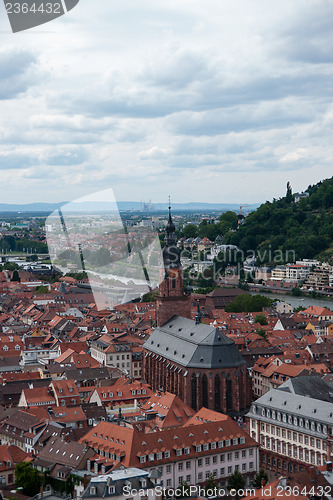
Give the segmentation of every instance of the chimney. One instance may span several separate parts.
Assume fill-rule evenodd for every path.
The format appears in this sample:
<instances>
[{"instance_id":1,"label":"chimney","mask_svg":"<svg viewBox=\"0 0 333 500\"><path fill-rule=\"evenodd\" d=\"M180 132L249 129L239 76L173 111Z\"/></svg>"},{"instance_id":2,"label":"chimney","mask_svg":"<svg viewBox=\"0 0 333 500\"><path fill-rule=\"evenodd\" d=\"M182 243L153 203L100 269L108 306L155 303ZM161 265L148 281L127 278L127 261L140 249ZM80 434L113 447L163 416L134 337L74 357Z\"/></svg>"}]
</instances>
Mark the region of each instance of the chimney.
<instances>
[{"instance_id":1,"label":"chimney","mask_svg":"<svg viewBox=\"0 0 333 500\"><path fill-rule=\"evenodd\" d=\"M84 474L84 480L83 481L84 489L86 489L87 485L87 476L88 475Z\"/></svg>"},{"instance_id":2,"label":"chimney","mask_svg":"<svg viewBox=\"0 0 333 500\"><path fill-rule=\"evenodd\" d=\"M332 463L333 462L329 461L327 462L326 463L326 471L331 472L332 470Z\"/></svg>"}]
</instances>

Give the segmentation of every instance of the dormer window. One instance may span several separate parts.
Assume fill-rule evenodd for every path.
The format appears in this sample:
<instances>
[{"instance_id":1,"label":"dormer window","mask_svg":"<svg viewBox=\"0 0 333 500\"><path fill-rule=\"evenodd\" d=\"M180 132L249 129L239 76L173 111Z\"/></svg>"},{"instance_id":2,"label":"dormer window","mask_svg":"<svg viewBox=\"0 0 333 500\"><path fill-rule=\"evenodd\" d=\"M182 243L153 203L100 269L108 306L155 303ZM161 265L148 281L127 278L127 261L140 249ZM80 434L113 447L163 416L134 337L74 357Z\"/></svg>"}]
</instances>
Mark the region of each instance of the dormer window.
<instances>
[{"instance_id":1,"label":"dormer window","mask_svg":"<svg viewBox=\"0 0 333 500\"><path fill-rule=\"evenodd\" d=\"M109 494L114 494L115 492L115 486L109 486Z\"/></svg>"}]
</instances>

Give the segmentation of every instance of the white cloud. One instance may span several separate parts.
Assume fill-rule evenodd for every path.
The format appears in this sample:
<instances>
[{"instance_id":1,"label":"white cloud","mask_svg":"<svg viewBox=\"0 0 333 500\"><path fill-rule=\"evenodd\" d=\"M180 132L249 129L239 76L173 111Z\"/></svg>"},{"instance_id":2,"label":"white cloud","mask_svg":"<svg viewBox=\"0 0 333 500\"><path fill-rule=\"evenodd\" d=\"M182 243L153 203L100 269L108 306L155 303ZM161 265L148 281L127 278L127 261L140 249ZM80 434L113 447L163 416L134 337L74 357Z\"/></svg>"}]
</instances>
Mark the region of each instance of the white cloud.
<instances>
[{"instance_id":1,"label":"white cloud","mask_svg":"<svg viewBox=\"0 0 333 500\"><path fill-rule=\"evenodd\" d=\"M262 0L192 1L157 3L151 0L115 2L100 0L97 4L82 0L70 13L48 24L25 33L11 34L5 15L0 17L1 42L0 59L0 167L8 189L4 189L3 201L57 201L87 195L90 191L112 187L120 200L164 199L172 192L174 201L194 201L254 202L284 195L287 180L293 181L299 190L331 174L332 151L332 48L331 23L333 12L331 3L324 0L294 1L281 0L278 4Z\"/></svg>"}]
</instances>

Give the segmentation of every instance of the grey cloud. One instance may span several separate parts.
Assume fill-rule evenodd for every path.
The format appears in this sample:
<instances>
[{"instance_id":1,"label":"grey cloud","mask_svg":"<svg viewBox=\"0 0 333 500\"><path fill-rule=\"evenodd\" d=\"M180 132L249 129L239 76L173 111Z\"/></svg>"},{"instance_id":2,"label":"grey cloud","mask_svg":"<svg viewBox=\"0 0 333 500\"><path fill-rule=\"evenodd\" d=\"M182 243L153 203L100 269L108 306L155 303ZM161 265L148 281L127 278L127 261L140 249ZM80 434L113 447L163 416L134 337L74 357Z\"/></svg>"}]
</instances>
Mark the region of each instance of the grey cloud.
<instances>
[{"instance_id":1,"label":"grey cloud","mask_svg":"<svg viewBox=\"0 0 333 500\"><path fill-rule=\"evenodd\" d=\"M37 58L29 52L22 50L9 50L5 51L0 51L0 100L10 99L27 90L36 80L36 74L34 75L32 69L37 62Z\"/></svg>"},{"instance_id":2,"label":"grey cloud","mask_svg":"<svg viewBox=\"0 0 333 500\"><path fill-rule=\"evenodd\" d=\"M316 65L333 62L333 38L332 34L333 18L333 6L332 2L325 0L317 0L319 1L302 4L296 15L292 16L289 20L285 20L284 25L279 27L274 35L273 39L275 46L275 53L285 57L286 58Z\"/></svg>"}]
</instances>

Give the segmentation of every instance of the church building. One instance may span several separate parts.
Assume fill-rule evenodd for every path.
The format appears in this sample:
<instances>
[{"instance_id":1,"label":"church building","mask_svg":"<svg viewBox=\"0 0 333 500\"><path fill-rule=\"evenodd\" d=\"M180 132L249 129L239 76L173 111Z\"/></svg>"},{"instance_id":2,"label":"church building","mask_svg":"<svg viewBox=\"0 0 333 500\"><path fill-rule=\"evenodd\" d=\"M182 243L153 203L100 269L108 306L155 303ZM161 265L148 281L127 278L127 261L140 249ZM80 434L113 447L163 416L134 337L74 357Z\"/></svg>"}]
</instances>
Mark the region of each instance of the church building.
<instances>
[{"instance_id":1,"label":"church building","mask_svg":"<svg viewBox=\"0 0 333 500\"><path fill-rule=\"evenodd\" d=\"M169 206L169 218L166 228L165 247L163 248L164 278L159 287L159 294L157 298L157 326L143 347L143 378L151 385L153 390L167 391L178 395L184 402L195 410L205 407L213 410L231 414L240 414L251 405L251 386L245 361L234 342L222 332L213 326L202 324L199 306L195 321L191 320L191 295L184 290L182 270L180 260L180 252L176 244L175 227L172 221L171 212Z\"/></svg>"}]
</instances>

